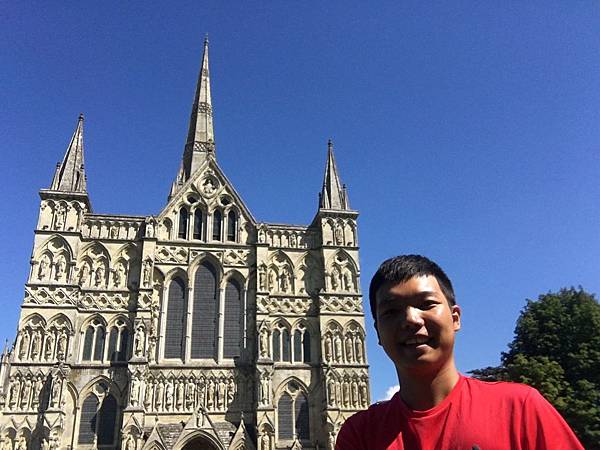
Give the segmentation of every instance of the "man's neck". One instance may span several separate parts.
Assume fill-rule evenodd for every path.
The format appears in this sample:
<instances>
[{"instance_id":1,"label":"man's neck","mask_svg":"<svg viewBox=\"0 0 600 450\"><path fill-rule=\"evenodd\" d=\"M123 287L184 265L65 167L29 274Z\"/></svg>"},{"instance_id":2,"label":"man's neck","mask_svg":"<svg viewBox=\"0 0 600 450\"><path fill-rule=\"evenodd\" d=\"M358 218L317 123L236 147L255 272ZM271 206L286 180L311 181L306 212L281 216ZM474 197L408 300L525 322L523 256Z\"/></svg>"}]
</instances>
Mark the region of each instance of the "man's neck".
<instances>
[{"instance_id":1,"label":"man's neck","mask_svg":"<svg viewBox=\"0 0 600 450\"><path fill-rule=\"evenodd\" d=\"M410 408L414 410L425 410L430 409L438 405L448 396L459 380L460 376L455 366L454 361L450 361L447 365L440 370L434 373L425 373L418 371L398 371L398 375L400 383L400 395L405 404Z\"/></svg>"}]
</instances>

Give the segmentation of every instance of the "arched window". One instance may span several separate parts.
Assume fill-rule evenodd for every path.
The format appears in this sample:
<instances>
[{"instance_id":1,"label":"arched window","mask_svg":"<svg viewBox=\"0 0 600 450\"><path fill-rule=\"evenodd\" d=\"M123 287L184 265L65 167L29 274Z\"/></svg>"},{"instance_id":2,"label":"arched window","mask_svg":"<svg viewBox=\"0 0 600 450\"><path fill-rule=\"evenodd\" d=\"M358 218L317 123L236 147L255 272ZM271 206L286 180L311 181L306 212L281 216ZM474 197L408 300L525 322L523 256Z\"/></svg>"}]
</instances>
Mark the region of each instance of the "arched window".
<instances>
[{"instance_id":1,"label":"arched window","mask_svg":"<svg viewBox=\"0 0 600 450\"><path fill-rule=\"evenodd\" d=\"M290 440L294 438L293 402L292 397L285 391L281 397L280 397L277 410L278 416L278 429L279 439Z\"/></svg>"},{"instance_id":2,"label":"arched window","mask_svg":"<svg viewBox=\"0 0 600 450\"><path fill-rule=\"evenodd\" d=\"M129 334L126 324L122 319L119 319L116 324L111 329L109 337L109 344L108 353L110 361L126 361L127 357Z\"/></svg>"},{"instance_id":3,"label":"arched window","mask_svg":"<svg viewBox=\"0 0 600 450\"><path fill-rule=\"evenodd\" d=\"M230 241L236 241L237 219L236 213L234 211L230 211L228 214L227 219L227 240Z\"/></svg>"},{"instance_id":4,"label":"arched window","mask_svg":"<svg viewBox=\"0 0 600 450\"><path fill-rule=\"evenodd\" d=\"M98 424L98 438L97 440L98 446L104 445L113 446L115 442L115 436L118 414L118 405L116 400L113 395L108 394L102 403L102 405L99 411Z\"/></svg>"},{"instance_id":5,"label":"arched window","mask_svg":"<svg viewBox=\"0 0 600 450\"><path fill-rule=\"evenodd\" d=\"M228 280L226 285L225 294L224 317L223 357L227 358L232 358L240 355L240 344L242 327L241 320L241 290L236 280Z\"/></svg>"},{"instance_id":6,"label":"arched window","mask_svg":"<svg viewBox=\"0 0 600 450\"><path fill-rule=\"evenodd\" d=\"M99 399L93 394L89 394L82 404L78 440L78 444L92 444L96 441L98 448L113 448L115 444L116 433L116 429L119 424L120 416L120 410L115 398L112 394L107 394L99 409Z\"/></svg>"},{"instance_id":7,"label":"arched window","mask_svg":"<svg viewBox=\"0 0 600 450\"><path fill-rule=\"evenodd\" d=\"M281 333L278 328L273 331L272 337L273 343L272 342L273 354L273 360L276 361L280 361L281 355Z\"/></svg>"},{"instance_id":8,"label":"arched window","mask_svg":"<svg viewBox=\"0 0 600 450\"><path fill-rule=\"evenodd\" d=\"M294 332L293 345L293 358L294 362L310 362L310 336L308 331L304 328L299 328Z\"/></svg>"},{"instance_id":9,"label":"arched window","mask_svg":"<svg viewBox=\"0 0 600 450\"><path fill-rule=\"evenodd\" d=\"M197 208L194 213L193 235L193 239L198 240L202 240L203 238L203 215L201 209Z\"/></svg>"},{"instance_id":10,"label":"arched window","mask_svg":"<svg viewBox=\"0 0 600 450\"><path fill-rule=\"evenodd\" d=\"M194 278L193 308L191 357L196 359L209 358L216 358L216 352L217 312L218 311L217 290L217 275L215 270L212 265L205 262L199 266Z\"/></svg>"},{"instance_id":11,"label":"arched window","mask_svg":"<svg viewBox=\"0 0 600 450\"><path fill-rule=\"evenodd\" d=\"M273 344L273 360L276 361L291 362L292 360L291 338L289 330L282 324L278 324L273 332L272 336Z\"/></svg>"},{"instance_id":12,"label":"arched window","mask_svg":"<svg viewBox=\"0 0 600 450\"><path fill-rule=\"evenodd\" d=\"M91 393L84 401L81 409L79 433L78 440L79 444L93 444L96 432L97 418L98 400L96 396Z\"/></svg>"},{"instance_id":13,"label":"arched window","mask_svg":"<svg viewBox=\"0 0 600 450\"><path fill-rule=\"evenodd\" d=\"M169 288L166 323L164 356L167 358L178 358L183 360L184 341L185 329L185 319L187 310L185 292L185 284L180 278L176 278L171 281Z\"/></svg>"},{"instance_id":14,"label":"arched window","mask_svg":"<svg viewBox=\"0 0 600 450\"><path fill-rule=\"evenodd\" d=\"M179 221L178 238L182 239L186 239L187 237L188 221L188 213L187 208L183 207L181 207L179 214Z\"/></svg>"},{"instance_id":15,"label":"arched window","mask_svg":"<svg viewBox=\"0 0 600 450\"><path fill-rule=\"evenodd\" d=\"M291 362L290 340L290 334L287 328L284 328L282 332L282 361Z\"/></svg>"},{"instance_id":16,"label":"arched window","mask_svg":"<svg viewBox=\"0 0 600 450\"><path fill-rule=\"evenodd\" d=\"M305 393L299 387L296 383L291 381L279 398L277 410L278 426L278 440L291 441L296 435L300 441L306 441L310 439L310 431L309 410L308 401Z\"/></svg>"},{"instance_id":17,"label":"arched window","mask_svg":"<svg viewBox=\"0 0 600 450\"><path fill-rule=\"evenodd\" d=\"M101 321L97 319L93 319L88 326L85 332L82 356L82 361L102 361L104 356L105 334L105 330Z\"/></svg>"},{"instance_id":18,"label":"arched window","mask_svg":"<svg viewBox=\"0 0 600 450\"><path fill-rule=\"evenodd\" d=\"M222 215L220 211L219 210L215 210L213 214L213 228L212 239L216 241L220 241L221 239L222 219Z\"/></svg>"}]
</instances>

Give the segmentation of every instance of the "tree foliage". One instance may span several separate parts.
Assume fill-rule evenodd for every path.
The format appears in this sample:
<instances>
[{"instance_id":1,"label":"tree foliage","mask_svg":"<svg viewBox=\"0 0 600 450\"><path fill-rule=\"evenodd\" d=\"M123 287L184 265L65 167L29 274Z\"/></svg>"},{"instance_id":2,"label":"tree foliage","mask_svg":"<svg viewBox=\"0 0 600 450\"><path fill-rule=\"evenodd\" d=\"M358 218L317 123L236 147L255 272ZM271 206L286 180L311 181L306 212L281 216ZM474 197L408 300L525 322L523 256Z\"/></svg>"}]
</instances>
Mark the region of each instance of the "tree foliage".
<instances>
[{"instance_id":1,"label":"tree foliage","mask_svg":"<svg viewBox=\"0 0 600 450\"><path fill-rule=\"evenodd\" d=\"M588 449L600 449L600 305L593 295L579 289L570 288L542 295L536 301L528 300L517 321L514 339L509 345L509 351L502 354L501 366L484 368L470 372L477 378L489 381L494 380L522 382L535 387L551 402L567 421Z\"/></svg>"}]
</instances>

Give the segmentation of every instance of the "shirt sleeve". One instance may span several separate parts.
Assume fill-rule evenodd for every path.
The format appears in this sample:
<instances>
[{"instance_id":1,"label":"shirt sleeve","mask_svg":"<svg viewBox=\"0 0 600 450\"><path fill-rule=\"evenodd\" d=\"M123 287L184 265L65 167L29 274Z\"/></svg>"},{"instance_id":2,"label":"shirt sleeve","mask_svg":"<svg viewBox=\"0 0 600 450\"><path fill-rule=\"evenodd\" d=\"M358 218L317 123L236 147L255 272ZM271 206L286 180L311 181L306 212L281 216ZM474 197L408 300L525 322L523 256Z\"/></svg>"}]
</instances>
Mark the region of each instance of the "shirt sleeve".
<instances>
[{"instance_id":1,"label":"shirt sleeve","mask_svg":"<svg viewBox=\"0 0 600 450\"><path fill-rule=\"evenodd\" d=\"M569 426L562 417L550 403L536 390L532 389L525 401L523 414L525 430L524 435L527 441L523 447L532 450L584 450L584 448Z\"/></svg>"}]
</instances>

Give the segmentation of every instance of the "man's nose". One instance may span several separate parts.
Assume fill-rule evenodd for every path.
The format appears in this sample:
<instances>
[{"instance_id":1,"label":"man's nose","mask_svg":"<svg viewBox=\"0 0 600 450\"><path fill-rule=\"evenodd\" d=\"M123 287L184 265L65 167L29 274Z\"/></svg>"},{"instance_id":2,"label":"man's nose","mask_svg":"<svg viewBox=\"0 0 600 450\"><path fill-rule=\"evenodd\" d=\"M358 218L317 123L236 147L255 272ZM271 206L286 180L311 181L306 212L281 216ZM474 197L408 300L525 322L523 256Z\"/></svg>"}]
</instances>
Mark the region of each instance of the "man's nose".
<instances>
[{"instance_id":1,"label":"man's nose","mask_svg":"<svg viewBox=\"0 0 600 450\"><path fill-rule=\"evenodd\" d=\"M407 307L403 325L410 328L419 328L425 324L421 315L421 311L417 308L410 306Z\"/></svg>"}]
</instances>

